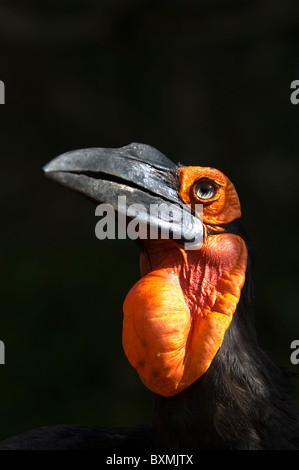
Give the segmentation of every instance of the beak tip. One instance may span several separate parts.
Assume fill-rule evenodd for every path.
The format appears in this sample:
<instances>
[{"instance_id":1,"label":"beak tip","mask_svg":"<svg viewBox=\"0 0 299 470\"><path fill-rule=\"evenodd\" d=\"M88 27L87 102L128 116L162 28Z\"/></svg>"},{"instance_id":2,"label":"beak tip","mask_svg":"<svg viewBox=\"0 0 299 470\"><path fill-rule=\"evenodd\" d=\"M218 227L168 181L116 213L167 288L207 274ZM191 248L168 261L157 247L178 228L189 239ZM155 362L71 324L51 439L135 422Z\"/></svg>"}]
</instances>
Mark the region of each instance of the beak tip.
<instances>
[{"instance_id":1,"label":"beak tip","mask_svg":"<svg viewBox=\"0 0 299 470\"><path fill-rule=\"evenodd\" d=\"M51 173L62 171L67 171L70 163L69 155L63 154L57 157L56 157L50 161L42 167L43 172L48 176Z\"/></svg>"},{"instance_id":2,"label":"beak tip","mask_svg":"<svg viewBox=\"0 0 299 470\"><path fill-rule=\"evenodd\" d=\"M48 178L53 180L57 180L57 179L61 174L64 170L63 166L58 163L60 162L57 162L57 158L55 158L43 166L42 169L44 176Z\"/></svg>"}]
</instances>

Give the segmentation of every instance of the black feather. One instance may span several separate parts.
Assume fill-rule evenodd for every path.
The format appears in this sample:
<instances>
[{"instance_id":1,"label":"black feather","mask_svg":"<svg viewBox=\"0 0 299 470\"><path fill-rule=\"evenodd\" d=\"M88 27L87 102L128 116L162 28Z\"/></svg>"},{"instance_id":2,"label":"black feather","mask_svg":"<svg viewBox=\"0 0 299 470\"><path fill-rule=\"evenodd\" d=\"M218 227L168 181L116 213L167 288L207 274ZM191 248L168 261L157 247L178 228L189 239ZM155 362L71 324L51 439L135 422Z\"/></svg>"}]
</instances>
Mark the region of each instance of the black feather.
<instances>
[{"instance_id":1,"label":"black feather","mask_svg":"<svg viewBox=\"0 0 299 470\"><path fill-rule=\"evenodd\" d=\"M235 222L226 227L226 231L240 235L246 243L249 255L245 282L237 308L220 348L206 373L187 389L175 396L168 398L156 395L154 415L154 434L157 445L164 449L180 450L229 449L274 449L299 449L299 420L293 396L293 387L289 375L274 364L258 345L254 325L252 258L249 241L239 223Z\"/></svg>"}]
</instances>

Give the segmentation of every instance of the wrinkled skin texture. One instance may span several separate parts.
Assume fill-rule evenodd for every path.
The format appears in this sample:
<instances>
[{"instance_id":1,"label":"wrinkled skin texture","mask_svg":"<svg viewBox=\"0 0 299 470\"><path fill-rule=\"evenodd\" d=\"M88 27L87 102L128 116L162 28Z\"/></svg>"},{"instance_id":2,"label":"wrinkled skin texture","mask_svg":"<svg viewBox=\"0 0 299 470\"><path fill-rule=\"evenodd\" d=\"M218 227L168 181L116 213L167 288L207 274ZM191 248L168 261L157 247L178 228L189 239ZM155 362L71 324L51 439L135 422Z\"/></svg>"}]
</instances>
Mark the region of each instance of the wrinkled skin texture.
<instances>
[{"instance_id":1,"label":"wrinkled skin texture","mask_svg":"<svg viewBox=\"0 0 299 470\"><path fill-rule=\"evenodd\" d=\"M199 251L185 251L174 242L170 241L149 242L146 246L146 254L141 254L141 268L144 275L129 292L124 303L123 342L125 352L130 362L137 370L144 383L153 391L165 396L171 396L183 390L200 377L208 368L220 346L238 302L245 277L247 254L246 246L239 236L228 234L221 234L209 238Z\"/></svg>"}]
</instances>

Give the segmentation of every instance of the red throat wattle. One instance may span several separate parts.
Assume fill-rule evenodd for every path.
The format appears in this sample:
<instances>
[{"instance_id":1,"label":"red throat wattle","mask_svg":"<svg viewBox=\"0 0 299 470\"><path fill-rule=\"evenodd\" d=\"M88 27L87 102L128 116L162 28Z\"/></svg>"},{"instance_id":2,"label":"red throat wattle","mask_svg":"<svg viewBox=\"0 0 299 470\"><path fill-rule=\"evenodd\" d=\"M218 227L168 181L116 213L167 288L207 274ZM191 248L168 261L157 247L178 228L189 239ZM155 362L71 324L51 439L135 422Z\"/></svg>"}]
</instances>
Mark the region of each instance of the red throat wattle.
<instances>
[{"instance_id":1,"label":"red throat wattle","mask_svg":"<svg viewBox=\"0 0 299 470\"><path fill-rule=\"evenodd\" d=\"M150 241L145 242L146 251L141 254L141 279L132 287L125 300L123 308L124 313L123 328L123 346L128 359L138 372L145 385L154 392L164 396L172 396L185 389L205 373L219 348L237 305L245 278L247 251L245 243L239 236L230 234L219 234L207 239L199 251L185 251L182 246L170 240Z\"/></svg>"}]
</instances>

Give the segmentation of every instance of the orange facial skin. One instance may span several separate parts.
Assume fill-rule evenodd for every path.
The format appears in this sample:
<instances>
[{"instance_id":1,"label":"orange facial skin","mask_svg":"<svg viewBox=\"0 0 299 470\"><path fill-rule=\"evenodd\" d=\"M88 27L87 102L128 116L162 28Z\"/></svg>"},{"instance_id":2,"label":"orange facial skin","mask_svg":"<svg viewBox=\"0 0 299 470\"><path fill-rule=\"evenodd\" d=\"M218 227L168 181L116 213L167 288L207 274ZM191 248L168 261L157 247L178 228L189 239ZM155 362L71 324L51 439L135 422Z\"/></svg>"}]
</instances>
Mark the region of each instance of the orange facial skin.
<instances>
[{"instance_id":1,"label":"orange facial skin","mask_svg":"<svg viewBox=\"0 0 299 470\"><path fill-rule=\"evenodd\" d=\"M145 240L140 265L142 278L132 287L124 302L123 339L124 349L129 361L137 370L144 384L152 391L164 396L172 396L185 389L205 373L222 343L225 334L237 306L245 279L247 260L247 251L245 243L238 235L227 233L220 233L207 237L199 250L185 250L183 246L171 240ZM203 221L206 226L220 226L233 220L241 215L237 194L232 184L221 172L209 168L193 167L180 168L180 197L187 204L193 206L197 203L203 203ZM197 181L204 179L214 184L215 194L207 200L199 200L196 191Z\"/></svg>"},{"instance_id":2,"label":"orange facial skin","mask_svg":"<svg viewBox=\"0 0 299 470\"><path fill-rule=\"evenodd\" d=\"M193 208L195 204L204 203L203 220L206 225L217 226L222 224L226 224L241 217L241 211L239 199L236 191L233 185L230 181L224 174L217 170L212 168L198 167L187 167L180 170L180 198L189 206ZM214 197L206 201L196 198L194 191L197 182L202 180L207 180L212 181L217 191Z\"/></svg>"}]
</instances>

